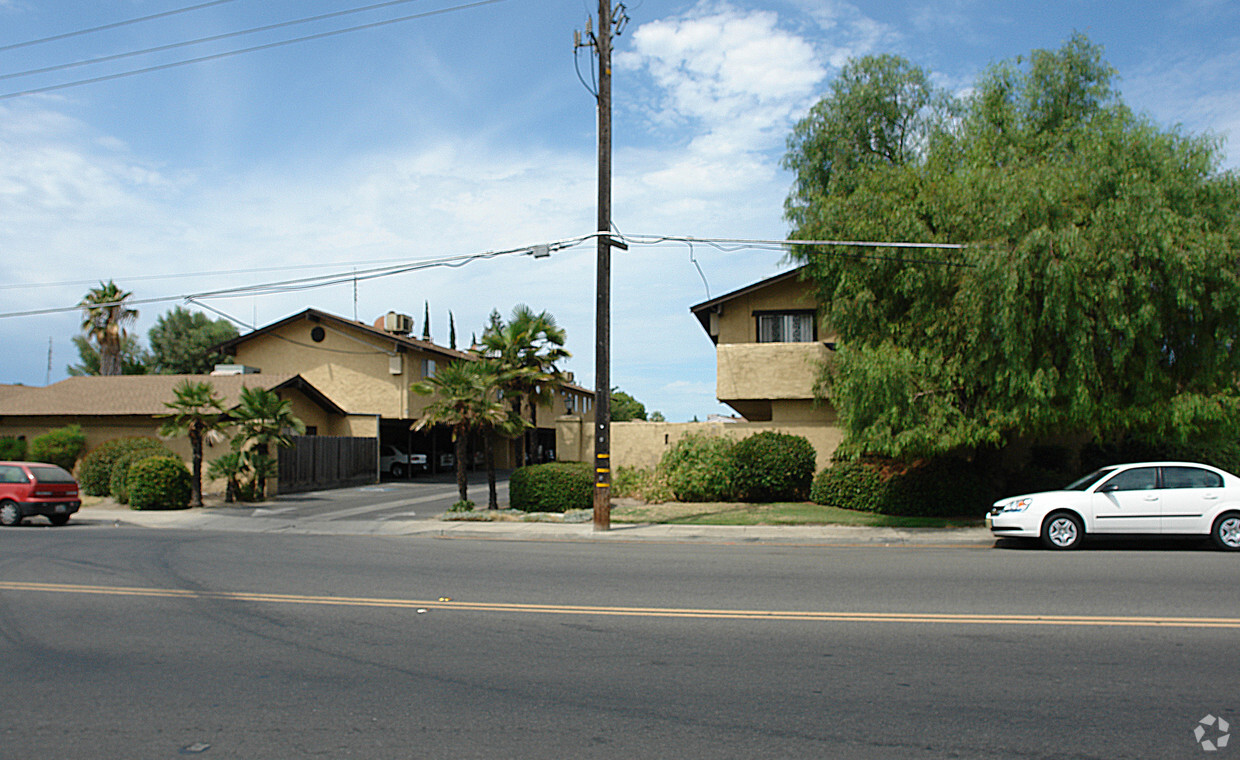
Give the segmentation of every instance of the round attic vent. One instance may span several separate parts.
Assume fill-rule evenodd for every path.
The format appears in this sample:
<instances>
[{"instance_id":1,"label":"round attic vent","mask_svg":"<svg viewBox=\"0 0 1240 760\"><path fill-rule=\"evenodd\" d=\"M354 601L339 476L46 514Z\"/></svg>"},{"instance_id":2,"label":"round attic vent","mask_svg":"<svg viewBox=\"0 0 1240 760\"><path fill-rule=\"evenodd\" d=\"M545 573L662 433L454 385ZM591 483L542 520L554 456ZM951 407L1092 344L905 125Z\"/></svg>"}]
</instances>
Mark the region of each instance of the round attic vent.
<instances>
[{"instance_id":1,"label":"round attic vent","mask_svg":"<svg viewBox=\"0 0 1240 760\"><path fill-rule=\"evenodd\" d=\"M325 337L325 329L321 326L315 326L311 331L310 335L312 340L317 343L323 341Z\"/></svg>"}]
</instances>

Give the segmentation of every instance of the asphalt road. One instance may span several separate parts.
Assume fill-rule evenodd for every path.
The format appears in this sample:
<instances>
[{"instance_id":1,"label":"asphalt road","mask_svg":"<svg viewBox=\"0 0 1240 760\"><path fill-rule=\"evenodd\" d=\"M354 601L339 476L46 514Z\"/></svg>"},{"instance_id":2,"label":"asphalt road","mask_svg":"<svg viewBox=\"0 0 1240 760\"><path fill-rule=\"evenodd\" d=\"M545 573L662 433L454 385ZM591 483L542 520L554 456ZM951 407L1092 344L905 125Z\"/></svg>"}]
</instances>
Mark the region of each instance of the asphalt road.
<instances>
[{"instance_id":1,"label":"asphalt road","mask_svg":"<svg viewBox=\"0 0 1240 760\"><path fill-rule=\"evenodd\" d=\"M504 541L334 535L284 535L83 526L78 529L0 529L0 758L392 758L453 757L1225 758L1240 746L1205 753L1193 731L1207 714L1240 721L1238 557L1190 545L1111 545L1066 555L1021 549ZM1221 739L1216 721L1202 738Z\"/></svg>"}]
</instances>

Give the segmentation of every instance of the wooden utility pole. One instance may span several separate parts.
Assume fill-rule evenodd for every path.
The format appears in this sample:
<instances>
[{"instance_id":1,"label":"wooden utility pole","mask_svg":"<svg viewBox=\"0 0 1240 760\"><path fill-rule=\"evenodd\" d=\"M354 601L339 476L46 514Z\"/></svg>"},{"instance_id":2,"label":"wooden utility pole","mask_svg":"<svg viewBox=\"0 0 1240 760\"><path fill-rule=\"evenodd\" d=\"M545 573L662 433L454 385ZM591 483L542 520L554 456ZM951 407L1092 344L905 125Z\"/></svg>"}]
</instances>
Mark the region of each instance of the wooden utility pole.
<instances>
[{"instance_id":1,"label":"wooden utility pole","mask_svg":"<svg viewBox=\"0 0 1240 760\"><path fill-rule=\"evenodd\" d=\"M595 459L595 489L593 507L593 526L596 531L610 530L610 492L611 478L610 455L610 270L611 237L611 58L612 22L611 0L599 0L599 19L596 46L598 58L598 176L597 241L595 409L594 441Z\"/></svg>"},{"instance_id":2,"label":"wooden utility pole","mask_svg":"<svg viewBox=\"0 0 1240 760\"><path fill-rule=\"evenodd\" d=\"M610 530L610 497L611 475L610 452L610 256L612 247L628 248L623 242L611 238L611 61L613 30L618 36L627 20L624 4L617 4L614 14L609 0L599 0L598 35L594 34L587 20L584 42L580 31L574 34L574 48L590 47L598 57L598 73L597 90L590 90L596 96L598 113L598 167L597 246L595 387L593 444L595 455L595 483L593 519L594 530Z\"/></svg>"}]
</instances>

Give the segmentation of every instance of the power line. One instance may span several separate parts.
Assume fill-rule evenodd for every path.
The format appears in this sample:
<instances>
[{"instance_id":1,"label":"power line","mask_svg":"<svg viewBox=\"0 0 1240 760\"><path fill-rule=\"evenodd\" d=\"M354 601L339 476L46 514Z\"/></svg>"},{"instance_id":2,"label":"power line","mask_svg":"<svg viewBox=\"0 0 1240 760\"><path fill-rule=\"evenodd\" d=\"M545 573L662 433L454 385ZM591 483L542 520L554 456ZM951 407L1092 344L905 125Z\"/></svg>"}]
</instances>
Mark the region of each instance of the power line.
<instances>
[{"instance_id":1,"label":"power line","mask_svg":"<svg viewBox=\"0 0 1240 760\"><path fill-rule=\"evenodd\" d=\"M0 80L4 80L58 71L176 49L209 42L214 42L267 31L365 12L381 8L410 3L418 0L388 0L388 1L361 7L284 21L261 26L138 50L124 52L88 59L0 75Z\"/></svg>"},{"instance_id":2,"label":"power line","mask_svg":"<svg viewBox=\"0 0 1240 760\"><path fill-rule=\"evenodd\" d=\"M347 33L371 29L406 21L415 20L502 2L505 0L479 0L473 2L356 26L335 30L229 51L122 72L4 94L0 94L0 101L28 95L45 93L73 87L104 82L132 76L231 57L247 53L276 48L302 42L327 38Z\"/></svg>"},{"instance_id":3,"label":"power line","mask_svg":"<svg viewBox=\"0 0 1240 760\"><path fill-rule=\"evenodd\" d=\"M224 4L235 0L214 0L200 4L157 13L145 16L106 24L99 26L63 33L47 37L15 43L0 46L1 52L74 37L96 32L108 30L151 20L180 14L213 6Z\"/></svg>"},{"instance_id":4,"label":"power line","mask_svg":"<svg viewBox=\"0 0 1240 760\"><path fill-rule=\"evenodd\" d=\"M340 262L332 264L229 270L197 273L142 276L126 280L150 280L315 268L364 264L383 264L360 270L354 268L310 277L298 278L125 302L134 305L182 300L191 301L208 298L229 298L292 293L358 281L378 279L435 267L460 267L471 262L512 255L529 255L539 258L545 253L566 250L598 239L604 233L592 233L576 237L530 246L420 260L388 259L369 262ZM706 238L678 235L622 234L612 233L607 236L613 241L619 240L631 246L656 246L664 244L701 245L725 252L744 250L786 250L797 247L839 247L964 250L970 246L962 244L895 241L782 240L734 238ZM879 260L907 264L940 265L972 268L973 264L942 259L907 258L858 254L829 254L852 259ZM42 315L76 311L80 306L76 305L19 312L0 313L0 318ZM96 279L82 281L11 286L22 287L82 284L93 284Z\"/></svg>"}]
</instances>

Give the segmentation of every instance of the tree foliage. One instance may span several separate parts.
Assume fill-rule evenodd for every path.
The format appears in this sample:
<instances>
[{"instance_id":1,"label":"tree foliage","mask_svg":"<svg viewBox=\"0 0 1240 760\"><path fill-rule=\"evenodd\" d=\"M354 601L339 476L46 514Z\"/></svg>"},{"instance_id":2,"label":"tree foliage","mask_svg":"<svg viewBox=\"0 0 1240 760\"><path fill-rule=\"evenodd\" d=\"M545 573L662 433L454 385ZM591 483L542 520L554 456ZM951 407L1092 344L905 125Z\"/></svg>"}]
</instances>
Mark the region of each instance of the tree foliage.
<instances>
[{"instance_id":1,"label":"tree foliage","mask_svg":"<svg viewBox=\"0 0 1240 760\"><path fill-rule=\"evenodd\" d=\"M551 403L555 389L567 382L557 364L572 356L564 347L566 332L549 312L536 312L524 303L515 306L510 319L506 323L493 311L476 354L497 366L500 373L499 385L517 415L522 417L522 401L529 412L530 428L537 430L537 405ZM526 442L524 436L519 440L518 465L526 463Z\"/></svg>"},{"instance_id":2,"label":"tree foliage","mask_svg":"<svg viewBox=\"0 0 1240 760\"><path fill-rule=\"evenodd\" d=\"M231 423L224 407L223 399L209 382L196 382L186 379L174 387L174 401L164 403L171 411L159 431L161 436L186 436L190 443L192 457L190 507L202 507L202 470L204 442L224 438L224 431Z\"/></svg>"},{"instance_id":3,"label":"tree foliage","mask_svg":"<svg viewBox=\"0 0 1240 760\"><path fill-rule=\"evenodd\" d=\"M177 306L159 317L155 324L148 332L148 339L151 349L151 362L153 371L162 374L209 374L216 364L232 362L229 356L208 351L213 347L238 336L237 328L225 319L214 320L201 312L196 312Z\"/></svg>"},{"instance_id":4,"label":"tree foliage","mask_svg":"<svg viewBox=\"0 0 1240 760\"><path fill-rule=\"evenodd\" d=\"M647 420L647 414L644 404L617 387L612 387L610 398L610 415L611 421L616 422L639 420Z\"/></svg>"},{"instance_id":5,"label":"tree foliage","mask_svg":"<svg viewBox=\"0 0 1240 760\"><path fill-rule=\"evenodd\" d=\"M150 353L143 347L138 337L127 332L122 339L120 347L121 375L137 375L148 374L152 361ZM85 335L75 335L71 339L78 352L80 363L66 366L66 371L71 376L97 376L102 374L101 368L102 360L99 351Z\"/></svg>"},{"instance_id":6,"label":"tree foliage","mask_svg":"<svg viewBox=\"0 0 1240 760\"><path fill-rule=\"evenodd\" d=\"M1014 436L1036 438L1070 434L1105 439L1128 433L1186 438L1220 433L1240 419L1236 312L1240 305L1240 179L1221 169L1218 141L1161 128L1123 106L1100 48L1077 34L1060 48L991 67L964 102L934 108L945 96L918 88L907 98L907 83L928 80L908 63L887 58L856 61L790 138L786 163L798 176L786 206L794 238L961 243L964 250L821 249L799 252L829 322L841 337L839 351L822 376L820 391L838 408L847 431L844 451L907 457L1002 443ZM913 150L877 149L895 143Z\"/></svg>"},{"instance_id":7,"label":"tree foliage","mask_svg":"<svg viewBox=\"0 0 1240 760\"><path fill-rule=\"evenodd\" d=\"M459 360L442 367L434 376L411 386L414 393L436 396L427 406L414 427L420 429L435 424L445 424L451 429L455 455L458 492L462 502L468 501L466 472L467 460L466 445L470 431L508 425L513 420L520 420L498 398L497 374L494 367L486 362Z\"/></svg>"},{"instance_id":8,"label":"tree foliage","mask_svg":"<svg viewBox=\"0 0 1240 760\"><path fill-rule=\"evenodd\" d=\"M78 305L83 314L81 328L86 337L96 345L100 358L100 375L122 375L121 353L123 341L128 334L128 327L138 319L138 311L127 306L132 293L121 290L112 280L105 284L101 282L99 287L89 290Z\"/></svg>"}]
</instances>

